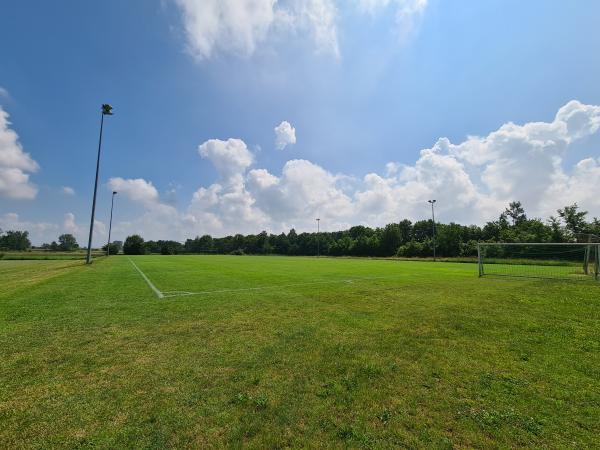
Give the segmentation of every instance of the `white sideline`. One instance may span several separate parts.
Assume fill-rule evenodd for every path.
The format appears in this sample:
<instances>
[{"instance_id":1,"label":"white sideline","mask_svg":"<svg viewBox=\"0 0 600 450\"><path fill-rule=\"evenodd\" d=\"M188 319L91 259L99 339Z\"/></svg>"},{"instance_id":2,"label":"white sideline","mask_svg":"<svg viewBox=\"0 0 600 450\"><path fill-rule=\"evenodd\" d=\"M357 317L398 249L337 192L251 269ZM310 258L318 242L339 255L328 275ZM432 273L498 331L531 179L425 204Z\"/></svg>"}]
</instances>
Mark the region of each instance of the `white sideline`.
<instances>
[{"instance_id":1,"label":"white sideline","mask_svg":"<svg viewBox=\"0 0 600 450\"><path fill-rule=\"evenodd\" d=\"M132 260L128 258L131 263L140 274L146 282L150 288L154 291L158 298L163 298L165 297L163 293L154 286L154 285L149 279L139 268Z\"/></svg>"}]
</instances>

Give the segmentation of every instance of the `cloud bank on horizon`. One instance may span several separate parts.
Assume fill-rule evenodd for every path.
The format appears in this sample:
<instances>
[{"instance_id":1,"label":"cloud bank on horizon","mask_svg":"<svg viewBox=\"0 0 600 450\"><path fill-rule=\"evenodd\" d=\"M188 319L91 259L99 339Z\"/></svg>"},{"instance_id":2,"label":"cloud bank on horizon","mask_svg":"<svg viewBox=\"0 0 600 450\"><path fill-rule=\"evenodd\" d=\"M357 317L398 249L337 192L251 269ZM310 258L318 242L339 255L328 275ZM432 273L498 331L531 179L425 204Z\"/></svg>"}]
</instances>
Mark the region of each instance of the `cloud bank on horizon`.
<instances>
[{"instance_id":1,"label":"cloud bank on horizon","mask_svg":"<svg viewBox=\"0 0 600 450\"><path fill-rule=\"evenodd\" d=\"M336 230L359 224L379 226L405 218L414 220L423 217L427 199L436 198L440 220L479 224L495 219L509 201L521 200L530 215L546 218L555 213L557 208L576 202L593 215L600 215L600 157L587 157L570 167L564 167L564 159L574 142L599 132L600 124L600 107L571 101L559 109L552 122L530 122L523 125L508 123L486 136L471 136L457 145L442 137L430 148L421 150L418 160L412 165L404 165L393 162L387 164L384 173L367 173L361 179L344 174L335 174L306 159L293 159L286 162L277 175L263 168L253 168L253 154L242 139L210 140L198 146L200 155L210 161L218 173L218 181L196 191L186 208L179 210L163 201L150 180L111 178L108 187L119 191L131 201L144 206L145 214L136 221L127 223L128 232L138 232L149 238L175 237L180 239L206 233L218 236L239 233L254 233L264 230L277 233L294 228L301 230L313 230L315 217L320 217L327 230Z\"/></svg>"},{"instance_id":2,"label":"cloud bank on horizon","mask_svg":"<svg viewBox=\"0 0 600 450\"><path fill-rule=\"evenodd\" d=\"M440 220L482 224L495 218L509 201L521 200L530 215L546 218L555 213L557 208L576 202L593 215L600 215L600 157L589 156L570 167L564 167L564 160L574 142L598 133L600 126L600 106L583 104L574 100L560 108L552 122L507 123L485 136L471 136L457 145L442 137L430 148L423 149L414 165L403 165L392 161L387 164L383 173L367 173L361 178L339 173L335 174L305 158L288 160L277 175L263 168L253 168L255 157L242 139L211 139L199 145L198 154L213 165L218 175L216 183L197 189L186 207L180 210L162 198L151 180L112 177L106 186L143 209L144 213L133 221L115 223L114 229L124 234L139 233L150 239L168 238L181 239L203 234L222 235L266 231L277 233L294 228L298 230L313 230L315 217L320 217L326 230L337 230L359 224L379 226L405 218L414 220L423 217L426 200L437 198ZM34 198L37 192L24 171L36 171L40 167L20 146L17 135L8 127L7 114L0 109L0 177L0 196L25 199ZM0 216L0 228L29 229L35 239L42 240L56 231L71 232L83 240L85 227L77 224L72 213L67 213L63 224L23 222L15 212ZM23 175L12 180L4 175L12 170Z\"/></svg>"}]
</instances>

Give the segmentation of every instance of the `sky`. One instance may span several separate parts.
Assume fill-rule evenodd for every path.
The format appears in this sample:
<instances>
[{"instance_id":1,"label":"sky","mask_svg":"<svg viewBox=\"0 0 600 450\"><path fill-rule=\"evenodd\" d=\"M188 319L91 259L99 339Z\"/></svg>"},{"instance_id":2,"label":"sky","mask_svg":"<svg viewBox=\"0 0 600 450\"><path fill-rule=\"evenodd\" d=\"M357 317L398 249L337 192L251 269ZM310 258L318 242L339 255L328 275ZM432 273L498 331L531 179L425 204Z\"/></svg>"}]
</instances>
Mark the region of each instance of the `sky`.
<instances>
[{"instance_id":1,"label":"sky","mask_svg":"<svg viewBox=\"0 0 600 450\"><path fill-rule=\"evenodd\" d=\"M111 192L116 191L112 238L120 240L137 232L147 239L185 239L208 233L217 236L239 233L313 231L319 216L322 230L331 231L358 225L380 226L406 218L416 221L430 217L429 199L436 199L436 220L474 225L494 220L510 201L521 200L529 216L547 218L560 207L577 202L591 216L600 216L600 34L596 32L600 2L550 0L474 2L431 0L115 0L99 2L21 0L0 5L0 230L27 229L34 244L56 240L60 233L73 233L84 246L87 242L102 103L111 103L116 114L105 118L94 245L102 245L107 238Z\"/></svg>"}]
</instances>

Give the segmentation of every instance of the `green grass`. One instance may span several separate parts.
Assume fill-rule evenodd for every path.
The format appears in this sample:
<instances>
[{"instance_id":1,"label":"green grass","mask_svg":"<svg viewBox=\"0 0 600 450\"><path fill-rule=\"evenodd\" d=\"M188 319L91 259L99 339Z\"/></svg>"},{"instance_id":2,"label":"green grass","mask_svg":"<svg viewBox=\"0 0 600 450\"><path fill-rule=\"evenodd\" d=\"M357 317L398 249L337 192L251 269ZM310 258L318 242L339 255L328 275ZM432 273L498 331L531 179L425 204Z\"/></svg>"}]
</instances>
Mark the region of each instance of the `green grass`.
<instances>
[{"instance_id":1,"label":"green grass","mask_svg":"<svg viewBox=\"0 0 600 450\"><path fill-rule=\"evenodd\" d=\"M86 250L69 251L71 252L63 251L53 251L31 250L29 251L0 251L0 260L4 259L5 260L69 260L86 259ZM104 257L106 252L98 251L92 251L92 257L97 258Z\"/></svg>"},{"instance_id":2,"label":"green grass","mask_svg":"<svg viewBox=\"0 0 600 450\"><path fill-rule=\"evenodd\" d=\"M0 448L194 448L227 447L274 448L485 448L532 447L536 448L595 447L600 430L599 283L477 278L474 264L349 259L215 256L144 256L131 258L161 292L192 291L202 294L158 299L126 257L118 255L87 266L78 261L0 261Z\"/></svg>"}]
</instances>

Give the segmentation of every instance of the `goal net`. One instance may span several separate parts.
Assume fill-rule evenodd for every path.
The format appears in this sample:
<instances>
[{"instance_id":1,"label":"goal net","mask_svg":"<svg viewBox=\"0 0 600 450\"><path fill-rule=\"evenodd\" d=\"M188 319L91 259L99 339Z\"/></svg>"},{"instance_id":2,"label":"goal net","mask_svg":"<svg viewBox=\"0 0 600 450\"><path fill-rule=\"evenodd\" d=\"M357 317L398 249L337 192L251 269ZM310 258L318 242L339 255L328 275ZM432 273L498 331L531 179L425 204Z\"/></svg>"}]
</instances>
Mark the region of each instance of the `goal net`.
<instances>
[{"instance_id":1,"label":"goal net","mask_svg":"<svg viewBox=\"0 0 600 450\"><path fill-rule=\"evenodd\" d=\"M478 248L478 262L479 276L502 276L582 280L591 279L599 280L600 254L600 243L479 243Z\"/></svg>"}]
</instances>

